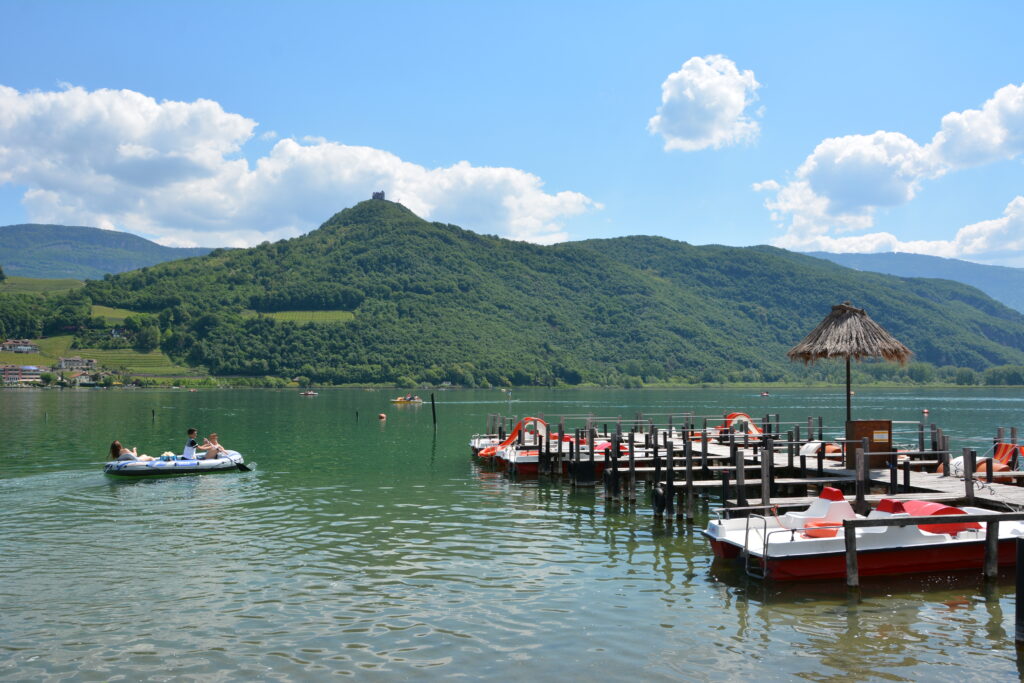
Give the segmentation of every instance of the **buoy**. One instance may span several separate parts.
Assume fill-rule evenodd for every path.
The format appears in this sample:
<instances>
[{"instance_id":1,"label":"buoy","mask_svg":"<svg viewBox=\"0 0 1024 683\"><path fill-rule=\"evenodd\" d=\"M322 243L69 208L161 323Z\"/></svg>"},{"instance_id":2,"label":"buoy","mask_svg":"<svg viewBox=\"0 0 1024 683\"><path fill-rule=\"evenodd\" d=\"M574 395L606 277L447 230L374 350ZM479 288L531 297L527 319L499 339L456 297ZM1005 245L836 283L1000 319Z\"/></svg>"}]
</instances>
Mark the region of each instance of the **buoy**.
<instances>
[{"instance_id":1,"label":"buoy","mask_svg":"<svg viewBox=\"0 0 1024 683\"><path fill-rule=\"evenodd\" d=\"M386 420L387 418L387 417L385 413L381 413L378 415L378 419L381 420Z\"/></svg>"},{"instance_id":2,"label":"buoy","mask_svg":"<svg viewBox=\"0 0 1024 683\"><path fill-rule=\"evenodd\" d=\"M924 414L928 414L929 413L929 409L926 408L922 410L923 415Z\"/></svg>"}]
</instances>

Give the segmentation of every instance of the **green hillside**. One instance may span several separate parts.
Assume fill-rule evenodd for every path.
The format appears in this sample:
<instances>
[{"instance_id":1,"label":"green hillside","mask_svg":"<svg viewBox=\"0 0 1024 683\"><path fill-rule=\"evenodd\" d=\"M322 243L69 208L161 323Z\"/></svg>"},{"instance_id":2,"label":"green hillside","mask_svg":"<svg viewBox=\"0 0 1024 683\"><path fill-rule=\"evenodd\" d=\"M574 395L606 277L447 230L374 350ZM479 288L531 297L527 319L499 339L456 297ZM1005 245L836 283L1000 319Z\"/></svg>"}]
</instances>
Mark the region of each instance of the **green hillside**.
<instances>
[{"instance_id":1,"label":"green hillside","mask_svg":"<svg viewBox=\"0 0 1024 683\"><path fill-rule=\"evenodd\" d=\"M118 273L173 260L205 255L211 250L207 248L175 248L162 246L133 234L88 227L38 224L0 225L0 265L8 276L19 276L31 278L49 278L98 279L109 273Z\"/></svg>"},{"instance_id":2,"label":"green hillside","mask_svg":"<svg viewBox=\"0 0 1024 683\"><path fill-rule=\"evenodd\" d=\"M661 238L632 237L541 246L480 235L454 226L424 221L400 205L376 199L343 211L306 236L244 250L216 250L202 259L203 278L195 278L196 262L171 262L87 283L80 293L89 303L146 314L128 320L176 359L207 367L214 374L305 376L328 383L450 381L459 384L618 382L633 376L650 381L716 381L730 376L755 381L794 378L803 370L787 361L785 352L821 320L835 303L851 299L917 353L917 360L980 370L996 365L1024 365L1024 317L970 287L950 282L911 280L841 268L818 259L771 248L698 247ZM351 312L346 322L294 322L250 312Z\"/></svg>"}]
</instances>

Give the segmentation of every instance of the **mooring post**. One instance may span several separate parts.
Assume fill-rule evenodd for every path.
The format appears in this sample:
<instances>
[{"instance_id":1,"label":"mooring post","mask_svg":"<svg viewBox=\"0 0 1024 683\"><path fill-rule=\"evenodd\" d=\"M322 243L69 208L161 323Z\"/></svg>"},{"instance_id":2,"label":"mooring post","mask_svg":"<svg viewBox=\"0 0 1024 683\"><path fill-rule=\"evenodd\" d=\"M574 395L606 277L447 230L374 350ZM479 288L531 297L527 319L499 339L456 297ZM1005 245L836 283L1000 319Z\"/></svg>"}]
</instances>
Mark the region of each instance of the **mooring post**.
<instances>
[{"instance_id":1,"label":"mooring post","mask_svg":"<svg viewBox=\"0 0 1024 683\"><path fill-rule=\"evenodd\" d=\"M574 436L573 440L569 442L568 459L568 472L571 486L576 487L576 475L578 467L579 449L579 429L574 430Z\"/></svg>"},{"instance_id":2,"label":"mooring post","mask_svg":"<svg viewBox=\"0 0 1024 683\"><path fill-rule=\"evenodd\" d=\"M925 451L925 439L924 428L925 426L923 422L918 424L918 450L921 452Z\"/></svg>"},{"instance_id":3,"label":"mooring post","mask_svg":"<svg viewBox=\"0 0 1024 683\"><path fill-rule=\"evenodd\" d=\"M654 463L654 478L653 482L656 486L661 480L661 467L659 453L659 441L656 434L648 435L652 442L652 452Z\"/></svg>"},{"instance_id":4,"label":"mooring post","mask_svg":"<svg viewBox=\"0 0 1024 683\"><path fill-rule=\"evenodd\" d=\"M437 420L435 400L435 396L433 392L432 392L430 396L432 413L433 427L435 431L437 427Z\"/></svg>"},{"instance_id":5,"label":"mooring post","mask_svg":"<svg viewBox=\"0 0 1024 683\"><path fill-rule=\"evenodd\" d=\"M619 462L622 452L622 441L621 434L615 436L615 442L613 447L614 451L612 463L613 470L612 491L612 496L613 500L621 500L621 482L619 468Z\"/></svg>"},{"instance_id":6,"label":"mooring post","mask_svg":"<svg viewBox=\"0 0 1024 683\"><path fill-rule=\"evenodd\" d=\"M895 495L898 493L898 477L899 469L898 471L897 453L893 451L889 453L888 461L889 459L890 479L889 495Z\"/></svg>"},{"instance_id":7,"label":"mooring post","mask_svg":"<svg viewBox=\"0 0 1024 683\"><path fill-rule=\"evenodd\" d=\"M1024 537L1018 536L1016 540L1016 589L1015 612L1015 641L1019 644L1024 642Z\"/></svg>"},{"instance_id":8,"label":"mooring post","mask_svg":"<svg viewBox=\"0 0 1024 683\"><path fill-rule=\"evenodd\" d=\"M810 415L807 419L807 437L809 441L814 440L814 434L813 419Z\"/></svg>"},{"instance_id":9,"label":"mooring post","mask_svg":"<svg viewBox=\"0 0 1024 683\"><path fill-rule=\"evenodd\" d=\"M865 473L867 469L868 457L865 448L862 447L855 450L855 456L856 474L854 511L859 514L866 515L870 512L870 508L865 499L866 490L868 483L868 478Z\"/></svg>"},{"instance_id":10,"label":"mooring post","mask_svg":"<svg viewBox=\"0 0 1024 683\"><path fill-rule=\"evenodd\" d=\"M911 487L910 484L910 465L911 463L909 459L903 461L903 492L908 493Z\"/></svg>"},{"instance_id":11,"label":"mooring post","mask_svg":"<svg viewBox=\"0 0 1024 683\"><path fill-rule=\"evenodd\" d=\"M993 458L985 458L986 479L987 483L993 483Z\"/></svg>"},{"instance_id":12,"label":"mooring post","mask_svg":"<svg viewBox=\"0 0 1024 683\"><path fill-rule=\"evenodd\" d=\"M846 558L846 578L848 587L854 588L859 586L859 574L858 561L856 547L856 528L851 524L851 520L843 520Z\"/></svg>"},{"instance_id":13,"label":"mooring post","mask_svg":"<svg viewBox=\"0 0 1024 683\"><path fill-rule=\"evenodd\" d=\"M984 567L983 573L985 578L990 580L997 578L998 573L999 555L999 520L991 520L986 523Z\"/></svg>"},{"instance_id":14,"label":"mooring post","mask_svg":"<svg viewBox=\"0 0 1024 683\"><path fill-rule=\"evenodd\" d=\"M636 483L635 460L635 443L634 434L632 431L629 435L628 445L629 465L628 497L629 503L635 503L637 498L636 492L637 488Z\"/></svg>"},{"instance_id":15,"label":"mooring post","mask_svg":"<svg viewBox=\"0 0 1024 683\"><path fill-rule=\"evenodd\" d=\"M817 419L818 429L818 440L824 441L823 432L823 417L819 415Z\"/></svg>"},{"instance_id":16,"label":"mooring post","mask_svg":"<svg viewBox=\"0 0 1024 683\"><path fill-rule=\"evenodd\" d=\"M817 475L819 478L824 476L823 468L826 445L824 441L821 441L818 446L817 453Z\"/></svg>"},{"instance_id":17,"label":"mooring post","mask_svg":"<svg viewBox=\"0 0 1024 683\"><path fill-rule=\"evenodd\" d=\"M745 484L745 457L742 451L736 447L735 438L732 438L730 444L731 451L734 456L733 461L735 468L735 477L737 493L737 505L743 507L748 505Z\"/></svg>"},{"instance_id":18,"label":"mooring post","mask_svg":"<svg viewBox=\"0 0 1024 683\"><path fill-rule=\"evenodd\" d=\"M790 429L787 433L787 453L788 469L792 470L794 466L795 449L794 446L794 431Z\"/></svg>"},{"instance_id":19,"label":"mooring post","mask_svg":"<svg viewBox=\"0 0 1024 683\"><path fill-rule=\"evenodd\" d=\"M975 458L976 452L968 448L963 448L963 455L964 477L966 498L968 503L973 505L975 496L974 481L974 469L976 465Z\"/></svg>"},{"instance_id":20,"label":"mooring post","mask_svg":"<svg viewBox=\"0 0 1024 683\"><path fill-rule=\"evenodd\" d=\"M708 457L709 453L708 438L708 433L706 428L703 428L701 434L701 470L703 478L710 478L710 471L708 468Z\"/></svg>"},{"instance_id":21,"label":"mooring post","mask_svg":"<svg viewBox=\"0 0 1024 683\"><path fill-rule=\"evenodd\" d=\"M685 482L686 487L685 516L686 521L692 522L694 518L694 497L693 474L693 453L692 442L686 438L684 449L685 461L686 465Z\"/></svg>"},{"instance_id":22,"label":"mooring post","mask_svg":"<svg viewBox=\"0 0 1024 683\"><path fill-rule=\"evenodd\" d=\"M801 441L801 429L800 425L795 425L793 431L794 435L793 439L795 442L796 450L797 448L798 452L802 444Z\"/></svg>"},{"instance_id":23,"label":"mooring post","mask_svg":"<svg viewBox=\"0 0 1024 683\"><path fill-rule=\"evenodd\" d=\"M931 446L931 450L935 451L940 449L939 448L937 430L936 424L932 423L930 426Z\"/></svg>"},{"instance_id":24,"label":"mooring post","mask_svg":"<svg viewBox=\"0 0 1024 683\"><path fill-rule=\"evenodd\" d=\"M765 448L763 452L760 465L761 483L761 505L770 505L771 491L771 483L772 479L771 474L771 455L773 444L771 437L767 437L765 441Z\"/></svg>"},{"instance_id":25,"label":"mooring post","mask_svg":"<svg viewBox=\"0 0 1024 683\"><path fill-rule=\"evenodd\" d=\"M669 441L666 434L664 445L666 454L666 474L665 497L665 514L670 517L674 515L675 510L674 501L675 488L674 485L674 448L671 441Z\"/></svg>"}]
</instances>

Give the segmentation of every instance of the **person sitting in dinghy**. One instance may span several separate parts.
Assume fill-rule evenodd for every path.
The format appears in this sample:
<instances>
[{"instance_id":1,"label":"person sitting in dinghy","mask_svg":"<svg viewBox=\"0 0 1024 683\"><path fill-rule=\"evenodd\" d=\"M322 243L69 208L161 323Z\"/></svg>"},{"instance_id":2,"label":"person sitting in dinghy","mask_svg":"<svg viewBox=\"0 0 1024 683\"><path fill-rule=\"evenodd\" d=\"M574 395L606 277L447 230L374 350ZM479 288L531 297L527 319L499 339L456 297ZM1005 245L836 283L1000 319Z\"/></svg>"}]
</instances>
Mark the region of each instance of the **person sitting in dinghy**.
<instances>
[{"instance_id":1,"label":"person sitting in dinghy","mask_svg":"<svg viewBox=\"0 0 1024 683\"><path fill-rule=\"evenodd\" d=\"M183 451L182 459L191 460L196 459L196 452L198 445L196 438L197 438L197 431L194 427L187 430L187 439Z\"/></svg>"},{"instance_id":2,"label":"person sitting in dinghy","mask_svg":"<svg viewBox=\"0 0 1024 683\"><path fill-rule=\"evenodd\" d=\"M201 446L197 446L197 450L201 450L206 451L202 459L213 459L219 457L227 451L218 441L218 435L215 433L211 433Z\"/></svg>"},{"instance_id":3,"label":"person sitting in dinghy","mask_svg":"<svg viewBox=\"0 0 1024 683\"><path fill-rule=\"evenodd\" d=\"M115 439L110 446L110 460L125 461L152 461L154 458L145 454L138 455L137 450L137 446L130 449L123 447L119 441Z\"/></svg>"}]
</instances>

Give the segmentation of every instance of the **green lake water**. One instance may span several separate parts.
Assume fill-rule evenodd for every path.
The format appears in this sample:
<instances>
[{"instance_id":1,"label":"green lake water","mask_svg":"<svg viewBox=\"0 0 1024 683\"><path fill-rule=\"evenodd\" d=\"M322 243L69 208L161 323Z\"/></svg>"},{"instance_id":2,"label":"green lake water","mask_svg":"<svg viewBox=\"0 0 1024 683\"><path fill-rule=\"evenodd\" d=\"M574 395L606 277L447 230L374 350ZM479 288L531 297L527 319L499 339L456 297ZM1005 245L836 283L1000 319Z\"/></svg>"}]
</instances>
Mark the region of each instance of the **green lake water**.
<instances>
[{"instance_id":1,"label":"green lake water","mask_svg":"<svg viewBox=\"0 0 1024 683\"><path fill-rule=\"evenodd\" d=\"M391 406L388 392L325 390L312 399L291 391L74 391L0 390L3 471L0 475L0 675L3 680L318 680L341 674L368 680L425 680L458 677L497 680L813 680L956 681L1017 679L1020 664L1013 640L1014 591L1011 575L988 587L978 574L866 580L858 597L848 595L841 581L780 586L751 581L733 567L716 564L698 530L707 520L703 507L694 525L654 520L644 491L636 508L606 505L599 490L576 491L556 480L511 480L473 462L466 441L484 427L487 413L623 416L645 413L779 413L786 422L822 415L827 425L839 425L845 410L839 390L788 389L763 399L754 390L537 390L438 392L436 437L429 406ZM854 417L919 421L924 407L959 447L987 448L996 426L1024 426L1024 393L1019 390L857 389ZM105 451L114 437L151 455L181 449L188 426L221 434L221 442L259 465L253 472L123 481L101 474Z\"/></svg>"}]
</instances>

